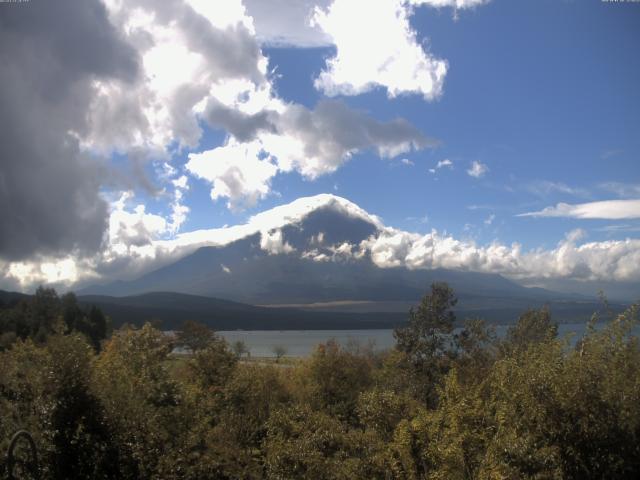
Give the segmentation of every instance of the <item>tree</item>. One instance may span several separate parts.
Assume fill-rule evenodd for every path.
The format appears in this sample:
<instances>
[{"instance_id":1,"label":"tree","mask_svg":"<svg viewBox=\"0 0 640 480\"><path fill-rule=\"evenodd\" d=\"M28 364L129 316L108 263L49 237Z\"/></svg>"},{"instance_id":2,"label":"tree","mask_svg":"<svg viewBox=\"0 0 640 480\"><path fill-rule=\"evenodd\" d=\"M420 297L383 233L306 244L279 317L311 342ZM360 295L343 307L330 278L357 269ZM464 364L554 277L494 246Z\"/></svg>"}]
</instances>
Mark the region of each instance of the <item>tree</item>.
<instances>
[{"instance_id":1,"label":"tree","mask_svg":"<svg viewBox=\"0 0 640 480\"><path fill-rule=\"evenodd\" d=\"M457 300L452 289L445 283L432 283L430 293L423 297L418 307L410 309L408 325L394 330L394 335L396 339L396 348L408 354L415 363L427 360L446 351L445 346L449 341L448 335L452 333L454 327L455 315L451 309L456 305Z\"/></svg>"},{"instance_id":2,"label":"tree","mask_svg":"<svg viewBox=\"0 0 640 480\"><path fill-rule=\"evenodd\" d=\"M275 345L272 349L273 352L276 357L276 362L279 362L281 358L285 355L286 355L287 351L286 347L285 347L281 345Z\"/></svg>"},{"instance_id":3,"label":"tree","mask_svg":"<svg viewBox=\"0 0 640 480\"><path fill-rule=\"evenodd\" d=\"M103 312L97 306L91 306L87 318L89 326L89 337L95 347L99 350L100 345L100 341L105 339L109 333L110 325L109 318L105 316Z\"/></svg>"},{"instance_id":4,"label":"tree","mask_svg":"<svg viewBox=\"0 0 640 480\"><path fill-rule=\"evenodd\" d=\"M214 333L210 328L203 324L193 321L188 320L183 323L182 328L177 335L177 340L179 344L187 348L194 353L207 347L215 337Z\"/></svg>"},{"instance_id":5,"label":"tree","mask_svg":"<svg viewBox=\"0 0 640 480\"><path fill-rule=\"evenodd\" d=\"M94 305L90 307L88 312L81 308L74 293L70 292L61 297L60 302L66 333L77 331L86 335L95 349L99 351L101 341L107 337L108 329L108 322L107 318L99 308Z\"/></svg>"},{"instance_id":6,"label":"tree","mask_svg":"<svg viewBox=\"0 0 640 480\"><path fill-rule=\"evenodd\" d=\"M264 466L265 462L263 445L267 432L266 424L273 411L280 408L291 399L283 381L285 377L284 372L280 369L262 364L239 364L220 393L218 400L213 407L206 410L213 413L212 428L207 436L208 448L221 466L222 474L215 478L238 478L255 479L264 478ZM207 401L212 397L208 394Z\"/></svg>"},{"instance_id":7,"label":"tree","mask_svg":"<svg viewBox=\"0 0 640 480\"><path fill-rule=\"evenodd\" d=\"M88 479L118 478L118 475L108 476L117 464L113 442L99 401L91 390L91 371L95 353L81 334L73 333L69 335L52 334L48 336L45 346L36 344L30 339L18 341L7 351L0 353L0 408L0 451L6 451L8 441L16 430L23 429L28 430L36 441L41 468L42 478L65 478ZM2 463L5 458L0 458L0 471L4 471Z\"/></svg>"},{"instance_id":8,"label":"tree","mask_svg":"<svg viewBox=\"0 0 640 480\"><path fill-rule=\"evenodd\" d=\"M529 309L519 317L518 322L507 330L504 348L508 349L521 350L527 348L528 345L542 343L556 338L558 330L557 324L551 321L551 316L547 307L540 309Z\"/></svg>"},{"instance_id":9,"label":"tree","mask_svg":"<svg viewBox=\"0 0 640 480\"><path fill-rule=\"evenodd\" d=\"M185 396L181 394L179 383L170 377L167 360L172 348L167 336L147 323L141 329L119 329L108 341L94 364L92 379L92 388L103 406L106 421L113 430L113 439L117 443L119 456L118 460L119 478L129 479L138 478L167 478L166 474L155 477L159 462L175 449L178 442L193 409L184 404Z\"/></svg>"},{"instance_id":10,"label":"tree","mask_svg":"<svg viewBox=\"0 0 640 480\"><path fill-rule=\"evenodd\" d=\"M463 383L470 382L474 382L477 378L486 376L497 357L497 350L498 342L494 326L487 325L485 321L481 319L470 319L465 321L464 327L455 337L457 356L455 363L459 380Z\"/></svg>"},{"instance_id":11,"label":"tree","mask_svg":"<svg viewBox=\"0 0 640 480\"><path fill-rule=\"evenodd\" d=\"M350 428L336 416L328 413L311 409L309 405L300 404L274 410L267 423L267 437L264 443L267 478L284 479L339 480L402 478L389 476L390 465L385 462L381 451L386 445L376 442L376 437L360 429Z\"/></svg>"},{"instance_id":12,"label":"tree","mask_svg":"<svg viewBox=\"0 0 640 480\"><path fill-rule=\"evenodd\" d=\"M219 389L224 386L233 373L237 363L237 356L230 350L226 341L218 336L214 335L206 347L195 351L193 358L189 360L188 367L197 382L206 390Z\"/></svg>"},{"instance_id":13,"label":"tree","mask_svg":"<svg viewBox=\"0 0 640 480\"><path fill-rule=\"evenodd\" d=\"M60 298L61 307L63 319L66 326L66 333L70 332L76 329L76 325L80 322L84 314L84 313L78 304L76 295L72 292L68 292Z\"/></svg>"},{"instance_id":14,"label":"tree","mask_svg":"<svg viewBox=\"0 0 640 480\"><path fill-rule=\"evenodd\" d=\"M47 288L39 286L30 302L30 306L32 333L36 335L39 333L46 335L53 332L55 322L58 318L60 314L60 300L56 292L53 288Z\"/></svg>"},{"instance_id":15,"label":"tree","mask_svg":"<svg viewBox=\"0 0 640 480\"><path fill-rule=\"evenodd\" d=\"M241 358L244 354L249 353L249 350L245 342L241 340L236 340L232 345L232 349L238 358Z\"/></svg>"},{"instance_id":16,"label":"tree","mask_svg":"<svg viewBox=\"0 0 640 480\"><path fill-rule=\"evenodd\" d=\"M34 295L21 300L0 310L0 348L4 348L12 344L12 338L18 338L22 339L31 338L42 344L46 342L48 336L55 334L63 334L68 335L74 332L79 332L86 335L96 350L100 348L100 342L106 338L108 331L108 320L99 308L92 306L88 311L79 304L76 296L71 292L59 297L54 289L41 287L36 290Z\"/></svg>"},{"instance_id":17,"label":"tree","mask_svg":"<svg viewBox=\"0 0 640 480\"><path fill-rule=\"evenodd\" d=\"M91 390L91 367L95 353L87 338L79 333L73 333L69 335L52 335L48 338L46 347L51 363L47 377L52 396L52 408L48 426L51 431L45 435L51 443L45 453L53 478L68 478L71 471L77 479L102 478L116 475L117 450L104 417L102 407L96 396Z\"/></svg>"},{"instance_id":18,"label":"tree","mask_svg":"<svg viewBox=\"0 0 640 480\"><path fill-rule=\"evenodd\" d=\"M325 344L319 345L311 357L305 363L300 373L304 386L302 390L302 401L311 405L316 409L323 410L343 420L354 421L356 416L356 408L359 395L372 383L371 373L372 365L368 359L352 353L342 348L339 343L332 339Z\"/></svg>"},{"instance_id":19,"label":"tree","mask_svg":"<svg viewBox=\"0 0 640 480\"><path fill-rule=\"evenodd\" d=\"M432 406L436 400L436 384L449 369L451 356L454 354L452 333L454 328L455 316L452 309L456 304L457 300L452 289L445 283L432 283L430 292L423 297L418 307L410 309L408 325L394 330L394 336L396 340L396 349L405 354L405 358L414 374L414 393Z\"/></svg>"}]
</instances>

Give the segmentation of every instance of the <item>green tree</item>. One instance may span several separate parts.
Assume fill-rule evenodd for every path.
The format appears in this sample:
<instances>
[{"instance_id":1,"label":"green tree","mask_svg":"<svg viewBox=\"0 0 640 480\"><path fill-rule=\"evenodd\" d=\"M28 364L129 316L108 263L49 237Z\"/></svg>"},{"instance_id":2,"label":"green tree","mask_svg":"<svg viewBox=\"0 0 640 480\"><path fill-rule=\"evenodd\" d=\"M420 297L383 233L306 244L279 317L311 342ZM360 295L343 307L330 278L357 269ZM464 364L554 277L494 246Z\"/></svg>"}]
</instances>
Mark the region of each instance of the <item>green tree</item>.
<instances>
[{"instance_id":1,"label":"green tree","mask_svg":"<svg viewBox=\"0 0 640 480\"><path fill-rule=\"evenodd\" d=\"M39 286L31 300L29 311L30 315L29 322L31 326L32 335L39 341L44 341L47 335L53 332L55 323L61 313L60 308L60 300L56 292L53 288L47 288Z\"/></svg>"},{"instance_id":2,"label":"green tree","mask_svg":"<svg viewBox=\"0 0 640 480\"><path fill-rule=\"evenodd\" d=\"M470 319L465 321L464 327L455 337L457 356L455 360L455 366L457 370L457 377L464 383L472 383L479 378L484 378L489 372L498 355L498 348L499 342L496 335L495 328L489 325L482 319Z\"/></svg>"},{"instance_id":3,"label":"green tree","mask_svg":"<svg viewBox=\"0 0 640 480\"><path fill-rule=\"evenodd\" d=\"M415 412L420 407L418 403L408 395L395 392L384 388L384 386L375 386L374 388L366 390L359 395L357 406L357 410L359 421L368 429L374 430L381 438L385 442L391 441L394 432L399 423L406 418L411 418Z\"/></svg>"},{"instance_id":4,"label":"green tree","mask_svg":"<svg viewBox=\"0 0 640 480\"><path fill-rule=\"evenodd\" d=\"M118 478L113 468L117 463L117 450L111 440L111 436L99 401L92 392L90 383L91 369L94 353L84 337L78 334L65 335L50 335L45 345L36 345L30 340L16 342L11 349L0 354L0 405L0 448L6 452L6 442L17 429L26 429L34 436L39 454L43 478L52 479L65 479L70 478L85 479Z\"/></svg>"},{"instance_id":5,"label":"green tree","mask_svg":"<svg viewBox=\"0 0 640 480\"><path fill-rule=\"evenodd\" d=\"M198 348L188 363L188 367L196 383L202 386L205 390L212 391L220 390L226 383L233 373L238 361L237 355L230 350L226 341L217 335L213 335L206 346L202 348Z\"/></svg>"},{"instance_id":6,"label":"green tree","mask_svg":"<svg viewBox=\"0 0 640 480\"><path fill-rule=\"evenodd\" d=\"M178 448L192 417L192 409L181 393L180 385L170 376L168 369L168 356L172 350L168 337L148 323L138 330L124 329L116 331L105 345L96 361L92 377L92 388L104 408L106 420L113 430L119 453L118 467L121 478L154 478L158 471L160 461L174 449Z\"/></svg>"},{"instance_id":7,"label":"green tree","mask_svg":"<svg viewBox=\"0 0 640 480\"><path fill-rule=\"evenodd\" d=\"M214 338L215 334L210 328L203 324L189 320L183 323L181 330L177 332L177 340L178 344L187 348L192 352L196 352L207 347Z\"/></svg>"},{"instance_id":8,"label":"green tree","mask_svg":"<svg viewBox=\"0 0 640 480\"><path fill-rule=\"evenodd\" d=\"M245 342L241 340L236 340L232 345L232 349L238 358L240 358L244 355L250 352Z\"/></svg>"},{"instance_id":9,"label":"green tree","mask_svg":"<svg viewBox=\"0 0 640 480\"><path fill-rule=\"evenodd\" d=\"M552 321L550 312L547 307L540 309L529 309L520 316L516 324L508 329L503 348L519 350L527 348L530 345L550 341L557 337L558 327L556 323Z\"/></svg>"},{"instance_id":10,"label":"green tree","mask_svg":"<svg viewBox=\"0 0 640 480\"><path fill-rule=\"evenodd\" d=\"M219 478L229 478L258 479L264 478L264 469L265 459L263 445L267 432L267 422L273 411L279 409L291 399L283 381L282 370L270 366L250 364L239 364L225 385L213 399L209 395L208 400L213 400L205 410L209 413L208 422L210 426L204 436L206 448L207 461L216 464Z\"/></svg>"},{"instance_id":11,"label":"green tree","mask_svg":"<svg viewBox=\"0 0 640 480\"><path fill-rule=\"evenodd\" d=\"M265 447L267 477L278 479L340 480L371 479L388 479L389 465L384 454L384 444L373 434L357 428L352 428L329 413L312 410L308 405L298 404L293 406L274 411L267 425L268 431Z\"/></svg>"},{"instance_id":12,"label":"green tree","mask_svg":"<svg viewBox=\"0 0 640 480\"><path fill-rule=\"evenodd\" d=\"M372 366L368 359L345 350L334 340L330 340L325 344L319 345L311 357L307 360L299 371L300 379L303 385L301 390L303 402L307 402L315 408L325 411L337 416L341 419L353 422L356 417L356 407L359 395L371 384L372 380L371 370Z\"/></svg>"},{"instance_id":13,"label":"green tree","mask_svg":"<svg viewBox=\"0 0 640 480\"><path fill-rule=\"evenodd\" d=\"M281 358L285 355L286 355L287 351L286 347L285 347L281 345L275 345L272 350L274 354L276 357L276 362L279 362Z\"/></svg>"},{"instance_id":14,"label":"green tree","mask_svg":"<svg viewBox=\"0 0 640 480\"><path fill-rule=\"evenodd\" d=\"M52 478L69 478L69 472L74 472L74 478L81 479L117 478L117 448L111 441L111 434L105 421L102 407L90 387L91 367L94 353L84 337L77 334L63 336L57 335L50 336L46 346L50 357L51 364L47 381L53 392L53 406L46 436L50 444L45 461L50 466Z\"/></svg>"},{"instance_id":15,"label":"green tree","mask_svg":"<svg viewBox=\"0 0 640 480\"><path fill-rule=\"evenodd\" d=\"M45 343L48 336L57 333L69 334L73 332L79 332L85 335L97 351L100 346L100 342L105 339L108 333L108 319L97 307L93 306L87 311L79 305L76 295L70 292L59 298L54 289L41 287L36 290L35 294L0 310L0 348L7 348L15 338L25 339L29 337L40 343Z\"/></svg>"},{"instance_id":16,"label":"green tree","mask_svg":"<svg viewBox=\"0 0 640 480\"><path fill-rule=\"evenodd\" d=\"M107 337L109 323L107 318L99 308L95 306L90 306L88 312L81 308L74 293L70 292L61 297L60 301L63 320L66 327L66 332L76 331L86 335L90 342L96 350L100 350L101 341Z\"/></svg>"},{"instance_id":17,"label":"green tree","mask_svg":"<svg viewBox=\"0 0 640 480\"><path fill-rule=\"evenodd\" d=\"M449 369L451 357L454 353L453 334L455 316L452 309L456 304L457 300L452 289L445 283L433 283L429 293L424 296L417 308L412 308L409 313L409 318L407 326L395 329L396 349L405 354L408 366L413 374L414 393L429 405L434 406L437 401L436 388L442 377Z\"/></svg>"}]
</instances>

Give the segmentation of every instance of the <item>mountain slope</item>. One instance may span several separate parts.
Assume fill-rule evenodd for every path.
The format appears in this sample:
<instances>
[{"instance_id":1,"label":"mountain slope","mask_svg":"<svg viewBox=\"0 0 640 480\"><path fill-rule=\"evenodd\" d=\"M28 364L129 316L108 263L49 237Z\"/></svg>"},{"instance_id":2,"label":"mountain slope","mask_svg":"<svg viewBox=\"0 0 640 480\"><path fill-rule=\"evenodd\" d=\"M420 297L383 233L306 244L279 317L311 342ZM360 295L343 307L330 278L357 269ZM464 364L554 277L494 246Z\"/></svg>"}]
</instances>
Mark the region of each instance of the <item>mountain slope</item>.
<instances>
[{"instance_id":1,"label":"mountain slope","mask_svg":"<svg viewBox=\"0 0 640 480\"><path fill-rule=\"evenodd\" d=\"M310 205L299 203L288 210L282 207L260 214L262 229L258 231L246 228L240 236L220 245L203 247L171 264L133 280L86 288L78 293L117 296L128 296L160 291L226 299L253 305L306 304L321 302L399 302L398 311L406 311L406 304L416 303L434 281L447 281L459 296L461 309L497 309L509 307L525 308L553 301L581 301L586 299L557 294L540 288L526 288L497 274L440 269L410 269L403 267L381 268L375 263L366 247L368 241L381 233L385 228L377 217L368 214L347 200L329 195L311 197Z\"/></svg>"}]
</instances>

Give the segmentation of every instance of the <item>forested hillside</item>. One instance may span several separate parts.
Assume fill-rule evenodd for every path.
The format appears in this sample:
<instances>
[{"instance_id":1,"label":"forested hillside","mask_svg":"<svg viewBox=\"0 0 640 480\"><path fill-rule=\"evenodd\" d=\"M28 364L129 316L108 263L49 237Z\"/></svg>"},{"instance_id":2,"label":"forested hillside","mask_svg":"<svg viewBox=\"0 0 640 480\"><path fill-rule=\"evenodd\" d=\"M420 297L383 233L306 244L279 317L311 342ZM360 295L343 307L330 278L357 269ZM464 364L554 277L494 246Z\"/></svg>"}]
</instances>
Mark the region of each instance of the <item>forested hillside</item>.
<instances>
[{"instance_id":1,"label":"forested hillside","mask_svg":"<svg viewBox=\"0 0 640 480\"><path fill-rule=\"evenodd\" d=\"M65 320L72 297L46 303L52 297L42 290L33 305L22 308L51 310L56 316L39 325L5 343L0 354L0 450L5 451L12 433L23 428L33 435L39 455L42 479L506 479L527 478L554 479L637 478L640 473L640 344L630 331L638 325L637 304L621 315L599 319L608 323L603 329L595 329L596 317L576 346L557 336L557 327L546 310L526 310L501 341L482 320L468 321L462 333L453 335L455 296L446 284L435 284L410 315L406 327L395 330L396 348L380 354L358 344L344 347L332 342L318 346L313 356L299 361L251 362L237 356L222 339L205 329L193 342L187 333L172 339L148 323L139 329L124 327L98 343L82 322L95 326L91 311L74 316L73 326ZM192 346L192 355L176 356L171 351L176 342ZM3 323L14 307L2 309ZM5 456L0 469L6 474Z\"/></svg>"}]
</instances>

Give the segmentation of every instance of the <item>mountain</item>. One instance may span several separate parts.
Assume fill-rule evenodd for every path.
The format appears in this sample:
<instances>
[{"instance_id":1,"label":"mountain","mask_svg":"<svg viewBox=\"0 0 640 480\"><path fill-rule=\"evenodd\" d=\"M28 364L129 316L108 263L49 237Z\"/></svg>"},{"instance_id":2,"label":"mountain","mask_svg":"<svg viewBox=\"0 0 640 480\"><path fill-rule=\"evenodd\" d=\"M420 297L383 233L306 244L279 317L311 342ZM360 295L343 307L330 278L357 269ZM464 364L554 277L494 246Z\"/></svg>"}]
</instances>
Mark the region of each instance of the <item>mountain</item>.
<instances>
[{"instance_id":1,"label":"mountain","mask_svg":"<svg viewBox=\"0 0 640 480\"><path fill-rule=\"evenodd\" d=\"M592 300L584 297L563 295L539 288L526 288L498 274L440 269L410 269L403 267L379 268L366 246L368 241L381 233L385 227L377 217L370 215L349 201L332 195L322 195L261 214L259 228L244 228L243 234L219 245L203 247L171 264L150 272L137 279L90 287L77 292L82 295L130 296L154 292L171 292L202 297L220 298L252 305L292 305L299 309L332 311L373 312L389 311L406 312L409 305L416 303L434 281L447 281L458 295L460 310L493 313L501 309L515 312L549 303L564 307L572 305L582 311L587 304L591 308L595 305Z\"/></svg>"},{"instance_id":2,"label":"mountain","mask_svg":"<svg viewBox=\"0 0 640 480\"><path fill-rule=\"evenodd\" d=\"M10 305L18 302L25 299L29 298L29 295L24 293L4 291L5 290L0 290L0 307L4 305Z\"/></svg>"}]
</instances>

